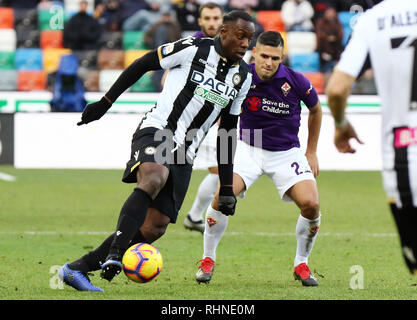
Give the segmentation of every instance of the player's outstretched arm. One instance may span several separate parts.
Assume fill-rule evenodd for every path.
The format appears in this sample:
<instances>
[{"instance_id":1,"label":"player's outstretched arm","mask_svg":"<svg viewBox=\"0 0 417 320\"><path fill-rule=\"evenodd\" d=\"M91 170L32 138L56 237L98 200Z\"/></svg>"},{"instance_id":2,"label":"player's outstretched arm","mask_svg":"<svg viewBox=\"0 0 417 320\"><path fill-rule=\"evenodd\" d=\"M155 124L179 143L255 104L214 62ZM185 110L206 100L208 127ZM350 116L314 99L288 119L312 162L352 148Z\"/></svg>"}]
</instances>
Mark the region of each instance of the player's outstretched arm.
<instances>
[{"instance_id":1,"label":"player's outstretched arm","mask_svg":"<svg viewBox=\"0 0 417 320\"><path fill-rule=\"evenodd\" d=\"M134 61L130 66L125 69L106 94L102 98L101 100L87 105L84 110L81 117L81 121L76 124L78 125L87 124L93 121L98 120L107 112L120 95L142 77L148 71L161 69L157 52L158 51L152 50L142 57Z\"/></svg>"},{"instance_id":2,"label":"player's outstretched arm","mask_svg":"<svg viewBox=\"0 0 417 320\"><path fill-rule=\"evenodd\" d=\"M220 122L217 139L217 157L220 185L218 202L219 210L226 215L234 215L236 204L236 198L233 191L233 159L236 146L237 136L236 127L237 129L238 116L229 114L222 115Z\"/></svg>"}]
</instances>

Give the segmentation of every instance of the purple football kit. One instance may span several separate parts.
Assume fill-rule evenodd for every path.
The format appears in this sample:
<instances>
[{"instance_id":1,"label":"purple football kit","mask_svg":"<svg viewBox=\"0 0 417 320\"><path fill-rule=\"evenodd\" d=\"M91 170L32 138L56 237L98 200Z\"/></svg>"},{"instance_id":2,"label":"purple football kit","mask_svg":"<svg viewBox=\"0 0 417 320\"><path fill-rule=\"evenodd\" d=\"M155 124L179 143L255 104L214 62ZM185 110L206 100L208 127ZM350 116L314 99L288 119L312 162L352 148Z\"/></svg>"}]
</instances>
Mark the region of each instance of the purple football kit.
<instances>
[{"instance_id":1,"label":"purple football kit","mask_svg":"<svg viewBox=\"0 0 417 320\"><path fill-rule=\"evenodd\" d=\"M256 73L255 64L249 64L252 74L252 85L242 106L239 133L240 137L238 141L234 160L235 164L234 170L244 181L246 190L262 175L268 175L273 181L282 199L288 202L292 202L291 198L286 195L286 191L298 182L305 180L315 180L307 159L300 147L298 135L301 118L301 101L309 108L316 106L319 101L317 93L311 83L304 75L281 64L273 78L267 81L262 81ZM243 192L239 197L245 197Z\"/></svg>"},{"instance_id":2,"label":"purple football kit","mask_svg":"<svg viewBox=\"0 0 417 320\"><path fill-rule=\"evenodd\" d=\"M309 109L318 103L318 96L316 91L307 78L302 74L293 70L282 64L279 67L274 77L269 81L262 81L256 73L254 64L249 64L250 68L253 75L251 88L248 93L246 100L242 105L242 111L240 117L240 139L251 145L254 145L254 137L256 129L262 129L262 148L271 151L281 151L288 150L294 147L300 147L298 136L301 116L301 100Z\"/></svg>"}]
</instances>

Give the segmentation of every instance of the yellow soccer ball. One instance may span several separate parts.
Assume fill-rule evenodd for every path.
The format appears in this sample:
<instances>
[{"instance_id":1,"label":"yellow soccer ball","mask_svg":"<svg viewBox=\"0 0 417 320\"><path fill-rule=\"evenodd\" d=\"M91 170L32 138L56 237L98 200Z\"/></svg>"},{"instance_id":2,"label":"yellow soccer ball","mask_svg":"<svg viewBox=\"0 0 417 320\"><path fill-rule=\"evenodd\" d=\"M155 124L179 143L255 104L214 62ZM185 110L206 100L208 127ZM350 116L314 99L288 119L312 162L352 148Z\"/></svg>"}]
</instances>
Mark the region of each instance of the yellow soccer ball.
<instances>
[{"instance_id":1,"label":"yellow soccer ball","mask_svg":"<svg viewBox=\"0 0 417 320\"><path fill-rule=\"evenodd\" d=\"M135 282L142 283L148 282L156 278L162 270L163 262L162 256L159 250L154 246L150 244L144 243L137 243L129 248L124 254L122 261L123 270L126 276L131 280Z\"/></svg>"}]
</instances>

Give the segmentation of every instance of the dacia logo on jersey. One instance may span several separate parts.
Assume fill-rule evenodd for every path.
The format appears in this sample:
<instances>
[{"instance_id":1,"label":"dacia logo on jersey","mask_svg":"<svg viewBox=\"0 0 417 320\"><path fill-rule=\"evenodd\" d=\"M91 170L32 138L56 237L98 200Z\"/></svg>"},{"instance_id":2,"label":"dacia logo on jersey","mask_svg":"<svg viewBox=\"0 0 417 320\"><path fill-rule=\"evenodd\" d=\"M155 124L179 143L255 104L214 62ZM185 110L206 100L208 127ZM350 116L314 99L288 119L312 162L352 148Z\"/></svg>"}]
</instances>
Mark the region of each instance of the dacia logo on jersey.
<instances>
[{"instance_id":1,"label":"dacia logo on jersey","mask_svg":"<svg viewBox=\"0 0 417 320\"><path fill-rule=\"evenodd\" d=\"M209 89L213 91L213 93L218 94L229 100L229 99L233 100L236 98L237 94L237 90L218 80L211 77L207 77L202 73L197 71L193 71L193 73L191 77L191 81L201 85L207 90Z\"/></svg>"}]
</instances>

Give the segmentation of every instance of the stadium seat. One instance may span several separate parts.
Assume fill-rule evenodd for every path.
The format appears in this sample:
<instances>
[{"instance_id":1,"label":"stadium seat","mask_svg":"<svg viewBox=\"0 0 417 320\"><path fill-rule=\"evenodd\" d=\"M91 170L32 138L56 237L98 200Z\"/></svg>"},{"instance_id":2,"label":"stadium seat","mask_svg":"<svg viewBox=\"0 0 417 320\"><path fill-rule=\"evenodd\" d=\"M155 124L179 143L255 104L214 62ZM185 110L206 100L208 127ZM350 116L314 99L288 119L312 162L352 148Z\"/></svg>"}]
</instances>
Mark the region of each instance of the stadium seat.
<instances>
[{"instance_id":1,"label":"stadium seat","mask_svg":"<svg viewBox=\"0 0 417 320\"><path fill-rule=\"evenodd\" d=\"M98 67L100 70L107 69L124 69L125 57L125 53L123 50L119 50L101 49L98 53L98 57L97 64L98 62Z\"/></svg>"},{"instance_id":2,"label":"stadium seat","mask_svg":"<svg viewBox=\"0 0 417 320\"><path fill-rule=\"evenodd\" d=\"M323 73L319 72L315 72L313 73L304 73L304 74L310 81L316 90L318 94L323 94L324 92L324 78Z\"/></svg>"},{"instance_id":3,"label":"stadium seat","mask_svg":"<svg viewBox=\"0 0 417 320\"><path fill-rule=\"evenodd\" d=\"M342 43L344 47L346 45L352 32L352 27L355 21L355 18L354 18L357 13L353 12L343 11L338 13L339 20L343 27L343 30L344 34Z\"/></svg>"},{"instance_id":4,"label":"stadium seat","mask_svg":"<svg viewBox=\"0 0 417 320\"><path fill-rule=\"evenodd\" d=\"M14 51L16 48L16 31L13 29L0 29L0 51Z\"/></svg>"},{"instance_id":5,"label":"stadium seat","mask_svg":"<svg viewBox=\"0 0 417 320\"><path fill-rule=\"evenodd\" d=\"M307 53L311 53L315 51L317 46L317 40L315 32L287 32L287 50L289 55Z\"/></svg>"},{"instance_id":6,"label":"stadium seat","mask_svg":"<svg viewBox=\"0 0 417 320\"><path fill-rule=\"evenodd\" d=\"M125 68L127 67L137 59L141 57L148 52L150 51L148 50L128 50L124 52L126 53L125 54L124 66Z\"/></svg>"},{"instance_id":7,"label":"stadium seat","mask_svg":"<svg viewBox=\"0 0 417 320\"><path fill-rule=\"evenodd\" d=\"M285 31L285 26L281 16L281 12L278 10L259 10L256 16L256 20L264 27L265 31L275 31L280 32Z\"/></svg>"},{"instance_id":8,"label":"stadium seat","mask_svg":"<svg viewBox=\"0 0 417 320\"><path fill-rule=\"evenodd\" d=\"M77 57L79 62L80 67L88 69L97 69L97 58L98 54L96 50L78 50L73 52Z\"/></svg>"},{"instance_id":9,"label":"stadium seat","mask_svg":"<svg viewBox=\"0 0 417 320\"><path fill-rule=\"evenodd\" d=\"M1 71L0 84L0 91L16 91L17 89L17 71L15 70L3 70Z\"/></svg>"},{"instance_id":10,"label":"stadium seat","mask_svg":"<svg viewBox=\"0 0 417 320\"><path fill-rule=\"evenodd\" d=\"M144 34L146 34L142 31L127 31L123 33L123 49L126 50L140 50L147 49L147 47L144 41Z\"/></svg>"},{"instance_id":11,"label":"stadium seat","mask_svg":"<svg viewBox=\"0 0 417 320\"><path fill-rule=\"evenodd\" d=\"M0 51L0 70L11 70L15 69L15 52L13 51Z\"/></svg>"},{"instance_id":12,"label":"stadium seat","mask_svg":"<svg viewBox=\"0 0 417 320\"><path fill-rule=\"evenodd\" d=\"M100 49L107 49L118 50L122 49L123 33L124 32L103 32L101 35L99 40L97 46Z\"/></svg>"},{"instance_id":13,"label":"stadium seat","mask_svg":"<svg viewBox=\"0 0 417 320\"><path fill-rule=\"evenodd\" d=\"M63 48L63 31L61 30L45 30L40 32L40 45L41 49L56 48Z\"/></svg>"},{"instance_id":14,"label":"stadium seat","mask_svg":"<svg viewBox=\"0 0 417 320\"><path fill-rule=\"evenodd\" d=\"M0 7L0 29L13 29L14 27L14 12L12 8L4 7Z\"/></svg>"},{"instance_id":15,"label":"stadium seat","mask_svg":"<svg viewBox=\"0 0 417 320\"><path fill-rule=\"evenodd\" d=\"M132 92L154 92L155 90L152 80L152 72L147 72L134 84L131 86L129 91Z\"/></svg>"},{"instance_id":16,"label":"stadium seat","mask_svg":"<svg viewBox=\"0 0 417 320\"><path fill-rule=\"evenodd\" d=\"M40 32L37 30L25 30L19 29L16 33L16 38L17 36L16 43L16 47L19 48L39 48L40 46Z\"/></svg>"},{"instance_id":17,"label":"stadium seat","mask_svg":"<svg viewBox=\"0 0 417 320\"><path fill-rule=\"evenodd\" d=\"M43 70L43 53L41 49L37 48L22 48L15 51L15 69L19 71L22 70Z\"/></svg>"},{"instance_id":18,"label":"stadium seat","mask_svg":"<svg viewBox=\"0 0 417 320\"><path fill-rule=\"evenodd\" d=\"M83 79L83 83L86 90L87 91L92 92L96 92L100 91L99 88L99 76L100 72L97 70L88 70L88 71Z\"/></svg>"},{"instance_id":19,"label":"stadium seat","mask_svg":"<svg viewBox=\"0 0 417 320\"><path fill-rule=\"evenodd\" d=\"M99 73L99 91L103 92L107 92L113 84L123 71L124 70L101 70Z\"/></svg>"},{"instance_id":20,"label":"stadium seat","mask_svg":"<svg viewBox=\"0 0 417 320\"><path fill-rule=\"evenodd\" d=\"M17 32L22 31L30 31L37 30L38 28L38 14L37 9L14 9L14 27Z\"/></svg>"},{"instance_id":21,"label":"stadium seat","mask_svg":"<svg viewBox=\"0 0 417 320\"><path fill-rule=\"evenodd\" d=\"M295 54L289 56L290 67L296 71L304 73L308 73L319 72L320 68L320 63L319 54L316 52L313 53Z\"/></svg>"},{"instance_id":22,"label":"stadium seat","mask_svg":"<svg viewBox=\"0 0 417 320\"><path fill-rule=\"evenodd\" d=\"M43 50L43 68L46 73L50 73L56 71L59 65L60 60L62 56L63 55L72 53L70 49L62 48L49 48L51 49L47 49Z\"/></svg>"},{"instance_id":23,"label":"stadium seat","mask_svg":"<svg viewBox=\"0 0 417 320\"><path fill-rule=\"evenodd\" d=\"M45 90L46 88L46 84L47 78L45 72L41 71L20 71L18 72L17 83L17 89L20 91L38 91Z\"/></svg>"},{"instance_id":24,"label":"stadium seat","mask_svg":"<svg viewBox=\"0 0 417 320\"><path fill-rule=\"evenodd\" d=\"M351 25L352 19L356 14L355 12L343 11L342 11L338 13L339 20L342 25L342 26L346 27Z\"/></svg>"}]
</instances>

